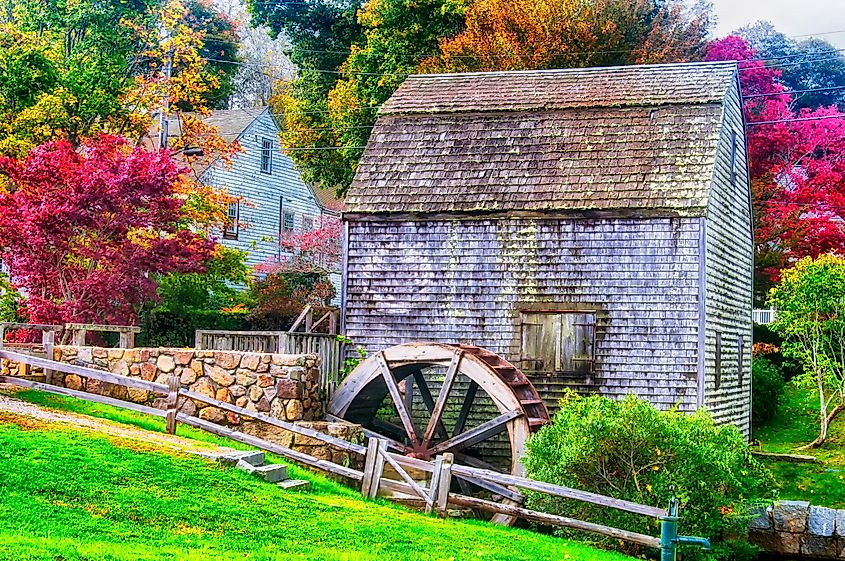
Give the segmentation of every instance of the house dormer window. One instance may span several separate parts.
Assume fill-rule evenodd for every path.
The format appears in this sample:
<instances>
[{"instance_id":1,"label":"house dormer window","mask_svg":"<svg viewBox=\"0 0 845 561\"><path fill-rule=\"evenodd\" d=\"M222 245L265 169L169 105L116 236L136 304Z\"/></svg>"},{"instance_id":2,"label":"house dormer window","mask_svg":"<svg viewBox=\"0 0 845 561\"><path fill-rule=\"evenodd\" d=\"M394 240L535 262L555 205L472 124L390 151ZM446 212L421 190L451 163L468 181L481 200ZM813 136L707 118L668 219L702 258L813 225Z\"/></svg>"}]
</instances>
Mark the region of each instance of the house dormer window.
<instances>
[{"instance_id":1,"label":"house dormer window","mask_svg":"<svg viewBox=\"0 0 845 561\"><path fill-rule=\"evenodd\" d=\"M272 139L262 139L261 155L260 160L260 168L262 173L272 174L272 168L273 143Z\"/></svg>"},{"instance_id":2,"label":"house dormer window","mask_svg":"<svg viewBox=\"0 0 845 561\"><path fill-rule=\"evenodd\" d=\"M223 234L224 239L228 239L237 240L238 236L239 222L239 201L228 203L226 225Z\"/></svg>"}]
</instances>

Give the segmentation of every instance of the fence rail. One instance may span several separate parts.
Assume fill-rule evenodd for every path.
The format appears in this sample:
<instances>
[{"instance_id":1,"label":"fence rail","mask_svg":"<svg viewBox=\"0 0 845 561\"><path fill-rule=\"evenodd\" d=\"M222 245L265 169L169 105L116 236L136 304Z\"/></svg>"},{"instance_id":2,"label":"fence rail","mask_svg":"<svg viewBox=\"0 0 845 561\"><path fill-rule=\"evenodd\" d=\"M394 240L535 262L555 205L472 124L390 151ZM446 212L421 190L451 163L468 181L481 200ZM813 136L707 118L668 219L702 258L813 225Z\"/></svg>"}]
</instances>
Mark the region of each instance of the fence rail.
<instances>
[{"instance_id":1,"label":"fence rail","mask_svg":"<svg viewBox=\"0 0 845 561\"><path fill-rule=\"evenodd\" d=\"M250 411L180 387L178 376L171 376L167 385L0 349L0 359L26 364L133 388L141 389L167 396L165 410L86 392L9 376L0 376L0 383L10 383L40 390L120 407L166 419L166 432L174 433L179 422L277 454L295 462L358 482L363 496L373 498L385 493L400 493L420 504L426 511L444 515L449 505L478 509L509 517L517 517L550 525L578 529L662 550L662 559L673 559L678 543L688 543L687 537L677 535L677 503L673 500L670 511L522 477L456 464L454 455L447 452L430 461L409 457L389 451L390 441L370 436L367 448L362 446L254 411ZM521 498L513 487L661 519L661 538L538 511L505 502L498 502L451 492L453 479L460 479L494 491L500 489L510 492L509 498ZM326 460L180 412L178 408L180 398L194 400L336 446L363 457L363 471ZM387 465L399 476L399 480L390 479L384 474Z\"/></svg>"}]
</instances>

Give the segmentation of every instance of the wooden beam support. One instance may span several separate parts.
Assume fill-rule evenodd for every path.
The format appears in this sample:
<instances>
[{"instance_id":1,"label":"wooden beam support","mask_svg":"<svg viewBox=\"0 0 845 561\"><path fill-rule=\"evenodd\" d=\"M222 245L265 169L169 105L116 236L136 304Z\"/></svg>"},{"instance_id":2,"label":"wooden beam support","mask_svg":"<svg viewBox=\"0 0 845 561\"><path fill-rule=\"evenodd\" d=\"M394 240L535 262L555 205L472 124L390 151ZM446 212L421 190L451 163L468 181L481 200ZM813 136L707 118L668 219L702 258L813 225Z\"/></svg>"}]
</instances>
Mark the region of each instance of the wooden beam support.
<instances>
[{"instance_id":1,"label":"wooden beam support","mask_svg":"<svg viewBox=\"0 0 845 561\"><path fill-rule=\"evenodd\" d=\"M475 381L471 381L466 393L464 399L459 415L453 430L453 437L463 432L466 422L474 401L474 399L478 389L478 385Z\"/></svg>"},{"instance_id":2,"label":"wooden beam support","mask_svg":"<svg viewBox=\"0 0 845 561\"><path fill-rule=\"evenodd\" d=\"M442 453L446 451L453 451L462 450L502 432L507 429L507 423L516 418L522 415L522 411L510 411L500 415L497 417L437 445L430 449L430 454L434 455Z\"/></svg>"},{"instance_id":3,"label":"wooden beam support","mask_svg":"<svg viewBox=\"0 0 845 561\"><path fill-rule=\"evenodd\" d=\"M422 447L427 448L434 435L435 431L442 431L444 438L448 438L448 434L442 422L442 416L447 403L449 394L460 368L460 364L463 357L463 351L458 351L452 358L436 401L430 409L430 419L423 436ZM429 391L429 400L431 399L431 395Z\"/></svg>"},{"instance_id":4,"label":"wooden beam support","mask_svg":"<svg viewBox=\"0 0 845 561\"><path fill-rule=\"evenodd\" d=\"M416 371L413 375L419 389L421 397L426 408L431 416L426 429L426 435L434 419L434 414L436 405L430 390L423 374L421 371ZM441 419L437 419L436 425L436 432L444 439L448 439L449 435L447 430ZM430 442L431 438L427 439L424 435L422 446L424 449ZM442 418L442 409L440 415Z\"/></svg>"},{"instance_id":5,"label":"wooden beam support","mask_svg":"<svg viewBox=\"0 0 845 561\"><path fill-rule=\"evenodd\" d=\"M406 408L402 397L399 391L397 383L387 364L383 352L379 352L377 356L377 362L386 385L398 414L412 445L416 448L419 444L419 439L411 414Z\"/></svg>"}]
</instances>

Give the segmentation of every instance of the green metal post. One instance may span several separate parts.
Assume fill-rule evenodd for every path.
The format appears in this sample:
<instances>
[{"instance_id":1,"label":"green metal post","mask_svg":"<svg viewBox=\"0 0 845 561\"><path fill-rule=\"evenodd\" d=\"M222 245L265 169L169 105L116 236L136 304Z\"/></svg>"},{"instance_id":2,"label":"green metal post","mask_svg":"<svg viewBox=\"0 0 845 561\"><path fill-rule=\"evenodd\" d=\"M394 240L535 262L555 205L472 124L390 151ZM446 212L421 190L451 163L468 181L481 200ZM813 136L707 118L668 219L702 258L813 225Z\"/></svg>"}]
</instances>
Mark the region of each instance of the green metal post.
<instances>
[{"instance_id":1,"label":"green metal post","mask_svg":"<svg viewBox=\"0 0 845 561\"><path fill-rule=\"evenodd\" d=\"M677 554L678 534L678 511L679 501L674 495L670 501L667 517L660 517L661 529L661 561L676 561Z\"/></svg>"}]
</instances>

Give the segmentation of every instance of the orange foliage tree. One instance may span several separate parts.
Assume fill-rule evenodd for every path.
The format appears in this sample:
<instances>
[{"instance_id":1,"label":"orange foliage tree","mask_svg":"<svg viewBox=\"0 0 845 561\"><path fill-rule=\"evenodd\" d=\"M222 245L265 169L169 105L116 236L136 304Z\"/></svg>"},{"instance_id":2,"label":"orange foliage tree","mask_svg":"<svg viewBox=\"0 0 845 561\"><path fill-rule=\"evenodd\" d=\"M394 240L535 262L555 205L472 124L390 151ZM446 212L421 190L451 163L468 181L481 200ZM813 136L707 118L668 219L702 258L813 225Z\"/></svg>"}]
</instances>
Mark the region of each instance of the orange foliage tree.
<instances>
[{"instance_id":1,"label":"orange foliage tree","mask_svg":"<svg viewBox=\"0 0 845 561\"><path fill-rule=\"evenodd\" d=\"M692 10L686 10L680 0L596 0L589 2L578 0L475 0L465 13L466 29L456 36L442 39L440 43L441 54L424 61L421 66L422 71L444 71L449 72L515 70L620 65L699 60L704 53L711 18L708 4L699 4Z\"/></svg>"}]
</instances>

